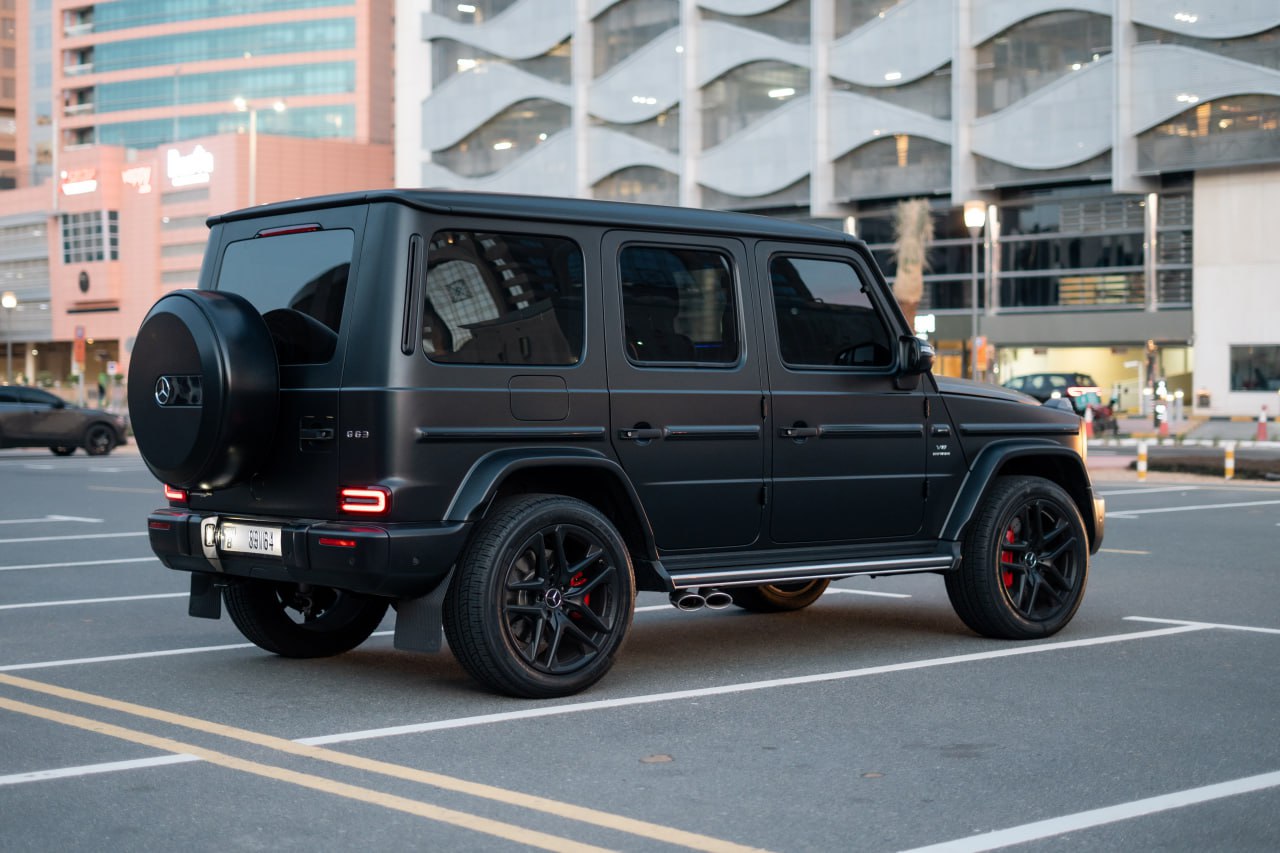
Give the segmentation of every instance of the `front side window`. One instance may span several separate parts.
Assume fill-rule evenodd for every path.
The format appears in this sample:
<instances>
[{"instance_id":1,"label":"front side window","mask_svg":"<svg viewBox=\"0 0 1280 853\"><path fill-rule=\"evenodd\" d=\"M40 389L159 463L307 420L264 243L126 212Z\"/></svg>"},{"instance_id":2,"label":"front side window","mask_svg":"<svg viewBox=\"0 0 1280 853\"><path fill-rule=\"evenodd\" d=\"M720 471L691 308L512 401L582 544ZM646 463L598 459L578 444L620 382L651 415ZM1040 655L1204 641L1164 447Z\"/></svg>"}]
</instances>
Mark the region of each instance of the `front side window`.
<instances>
[{"instance_id":1,"label":"front side window","mask_svg":"<svg viewBox=\"0 0 1280 853\"><path fill-rule=\"evenodd\" d=\"M654 246L630 246L623 249L619 257L625 341L628 358L636 363L680 363L692 365L730 365L738 362L739 348L732 266L729 258L721 252L707 249Z\"/></svg>"},{"instance_id":2,"label":"front side window","mask_svg":"<svg viewBox=\"0 0 1280 853\"><path fill-rule=\"evenodd\" d=\"M287 365L326 363L333 357L342 321L355 236L350 229L332 229L258 237L231 243L225 251L216 289L236 293L248 299L262 315L270 331L280 364Z\"/></svg>"},{"instance_id":3,"label":"front side window","mask_svg":"<svg viewBox=\"0 0 1280 853\"><path fill-rule=\"evenodd\" d=\"M838 261L779 256L771 260L770 271L781 355L785 364L797 367L822 367L845 366L877 368L890 366L894 360L890 334L857 272L850 264Z\"/></svg>"},{"instance_id":4,"label":"front side window","mask_svg":"<svg viewBox=\"0 0 1280 853\"><path fill-rule=\"evenodd\" d=\"M443 231L433 235L428 251L423 318L423 349L432 361L461 364L574 365L581 360L584 336L584 264L581 249L571 240L556 237L465 231Z\"/></svg>"}]
</instances>

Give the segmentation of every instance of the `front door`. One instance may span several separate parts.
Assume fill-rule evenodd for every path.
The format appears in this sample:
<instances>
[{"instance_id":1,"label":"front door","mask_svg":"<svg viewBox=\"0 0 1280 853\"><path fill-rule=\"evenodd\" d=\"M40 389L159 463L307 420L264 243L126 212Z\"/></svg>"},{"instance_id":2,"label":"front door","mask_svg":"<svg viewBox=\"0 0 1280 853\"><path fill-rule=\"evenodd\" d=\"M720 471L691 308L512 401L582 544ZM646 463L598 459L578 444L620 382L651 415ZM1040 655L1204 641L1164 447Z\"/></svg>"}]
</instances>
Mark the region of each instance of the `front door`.
<instances>
[{"instance_id":1,"label":"front door","mask_svg":"<svg viewBox=\"0 0 1280 853\"><path fill-rule=\"evenodd\" d=\"M771 303L764 306L772 412L772 463L771 538L778 543L815 543L902 538L915 535L922 525L926 468L926 382L918 382L916 390L899 389L901 350L895 323L865 259L849 252L799 249L782 244L760 244L757 248L758 268L767 278L761 291Z\"/></svg>"},{"instance_id":2,"label":"front door","mask_svg":"<svg viewBox=\"0 0 1280 853\"><path fill-rule=\"evenodd\" d=\"M740 241L707 237L674 238L615 230L606 235L601 252L606 293L606 346L610 393L611 440L619 460L638 490L661 550L746 546L758 539L763 511L765 446L760 351L749 343L757 337L747 332L759 314L740 286L748 264Z\"/></svg>"}]
</instances>

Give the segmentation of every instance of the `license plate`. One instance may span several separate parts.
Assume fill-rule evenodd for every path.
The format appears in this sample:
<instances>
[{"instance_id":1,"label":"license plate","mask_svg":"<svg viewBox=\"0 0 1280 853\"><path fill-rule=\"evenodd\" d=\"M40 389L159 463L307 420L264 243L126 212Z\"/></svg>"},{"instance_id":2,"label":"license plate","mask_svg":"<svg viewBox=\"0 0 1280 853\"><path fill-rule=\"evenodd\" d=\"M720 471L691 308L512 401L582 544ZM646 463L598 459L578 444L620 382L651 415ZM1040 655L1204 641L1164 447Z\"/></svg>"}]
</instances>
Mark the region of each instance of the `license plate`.
<instances>
[{"instance_id":1,"label":"license plate","mask_svg":"<svg viewBox=\"0 0 1280 853\"><path fill-rule=\"evenodd\" d=\"M221 527L220 534L221 550L232 552L281 557L282 553L280 543L280 528L240 524L224 523Z\"/></svg>"}]
</instances>

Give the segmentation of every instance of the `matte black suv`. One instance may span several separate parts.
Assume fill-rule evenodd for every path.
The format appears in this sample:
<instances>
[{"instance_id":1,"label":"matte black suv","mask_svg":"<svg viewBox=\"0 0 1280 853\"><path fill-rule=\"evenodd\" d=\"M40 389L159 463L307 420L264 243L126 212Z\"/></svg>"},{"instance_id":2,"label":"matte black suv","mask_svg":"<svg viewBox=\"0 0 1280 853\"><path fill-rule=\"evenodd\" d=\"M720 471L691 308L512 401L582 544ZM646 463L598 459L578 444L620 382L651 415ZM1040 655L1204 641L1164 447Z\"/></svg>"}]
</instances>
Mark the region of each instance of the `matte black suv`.
<instances>
[{"instance_id":1,"label":"matte black suv","mask_svg":"<svg viewBox=\"0 0 1280 853\"><path fill-rule=\"evenodd\" d=\"M998 638L1039 638L1059 631L1077 612L1103 531L1103 506L1090 487L1080 418L1002 388L931 376L932 351L910 333L864 243L835 231L745 215L589 201L426 191L384 191L295 201L215 216L199 288L164 295L143 321L132 356L128 398L139 450L170 500L147 519L152 548L168 567L192 573L190 614L217 619L223 601L243 635L270 652L293 657L333 655L362 644L394 605L396 648L438 651L442 630L463 668L494 690L529 697L563 696L584 689L607 672L630 626L637 589L665 591L680 609L734 604L752 612L797 610L815 602L833 578L920 572L941 573L959 618L977 633Z\"/></svg>"}]
</instances>

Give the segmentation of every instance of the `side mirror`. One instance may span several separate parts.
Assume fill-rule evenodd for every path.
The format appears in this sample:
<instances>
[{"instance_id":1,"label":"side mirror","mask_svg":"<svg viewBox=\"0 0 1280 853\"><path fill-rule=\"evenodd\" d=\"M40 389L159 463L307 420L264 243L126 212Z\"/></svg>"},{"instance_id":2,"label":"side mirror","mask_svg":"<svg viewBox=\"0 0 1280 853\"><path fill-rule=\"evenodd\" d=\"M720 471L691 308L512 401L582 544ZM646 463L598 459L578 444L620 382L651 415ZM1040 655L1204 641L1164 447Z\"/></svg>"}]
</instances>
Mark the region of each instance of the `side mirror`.
<instances>
[{"instance_id":1,"label":"side mirror","mask_svg":"<svg viewBox=\"0 0 1280 853\"><path fill-rule=\"evenodd\" d=\"M1043 403L1043 406L1059 410L1073 414L1078 414L1075 410L1069 399L1061 397L1051 398Z\"/></svg>"},{"instance_id":2,"label":"side mirror","mask_svg":"<svg viewBox=\"0 0 1280 853\"><path fill-rule=\"evenodd\" d=\"M916 375L929 372L932 368L936 352L930 344L914 336L904 336L901 338L904 354L903 362L904 367L903 372L908 375Z\"/></svg>"}]
</instances>

